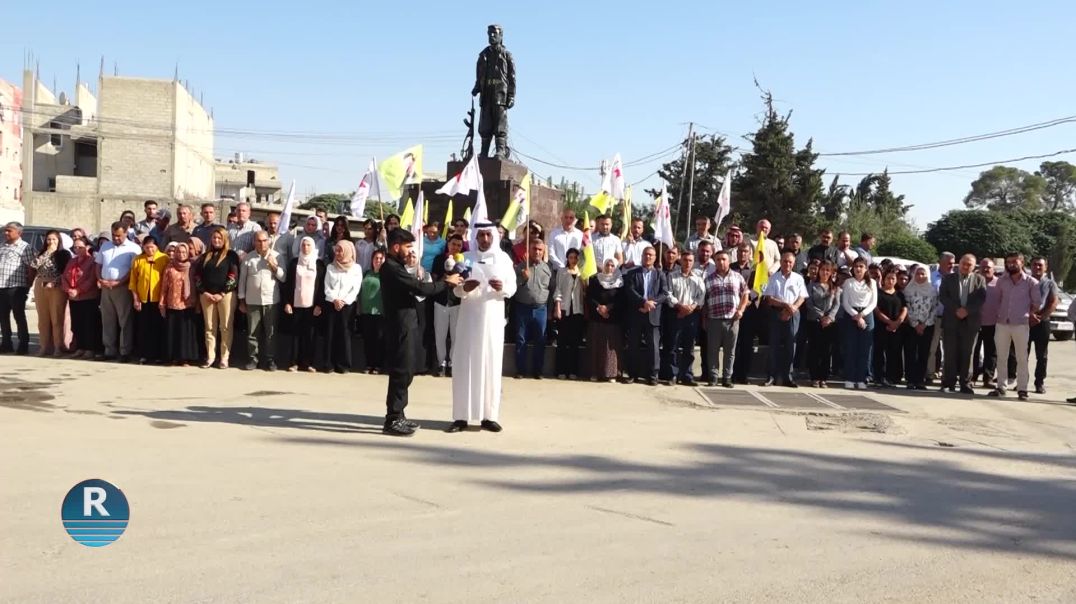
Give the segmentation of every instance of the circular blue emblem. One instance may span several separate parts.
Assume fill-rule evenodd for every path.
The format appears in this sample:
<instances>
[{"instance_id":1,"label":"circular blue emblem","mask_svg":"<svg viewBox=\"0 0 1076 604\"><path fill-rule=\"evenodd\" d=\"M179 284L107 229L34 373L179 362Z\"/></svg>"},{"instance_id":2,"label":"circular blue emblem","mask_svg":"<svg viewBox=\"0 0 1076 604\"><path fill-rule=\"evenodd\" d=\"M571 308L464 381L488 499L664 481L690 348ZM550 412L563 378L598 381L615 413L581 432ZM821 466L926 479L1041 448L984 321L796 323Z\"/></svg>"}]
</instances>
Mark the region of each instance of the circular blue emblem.
<instances>
[{"instance_id":1,"label":"circular blue emblem","mask_svg":"<svg viewBox=\"0 0 1076 604\"><path fill-rule=\"evenodd\" d=\"M68 492L63 501L61 513L64 528L74 541L89 547L103 547L117 540L124 532L129 522L130 512L128 501L120 489L108 482L98 479L90 479L77 484Z\"/></svg>"}]
</instances>

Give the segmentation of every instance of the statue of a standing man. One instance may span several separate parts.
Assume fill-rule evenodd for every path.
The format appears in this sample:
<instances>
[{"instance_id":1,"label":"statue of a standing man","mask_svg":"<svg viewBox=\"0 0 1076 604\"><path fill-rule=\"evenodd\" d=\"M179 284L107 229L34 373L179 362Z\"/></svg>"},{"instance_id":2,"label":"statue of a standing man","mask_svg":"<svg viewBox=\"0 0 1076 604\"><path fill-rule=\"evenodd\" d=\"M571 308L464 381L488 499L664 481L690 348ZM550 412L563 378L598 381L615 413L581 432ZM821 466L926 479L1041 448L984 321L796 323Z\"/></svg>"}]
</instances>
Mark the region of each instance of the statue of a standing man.
<instances>
[{"instance_id":1,"label":"statue of a standing man","mask_svg":"<svg viewBox=\"0 0 1076 604\"><path fill-rule=\"evenodd\" d=\"M491 139L495 139L497 159L507 159L508 153L507 139L508 133L507 110L514 106L516 86L514 60L503 44L503 29L495 24L488 27L489 45L478 56L476 71L476 82L472 92L472 96L480 94L481 115L479 122L479 134L482 140L480 157L488 156Z\"/></svg>"}]
</instances>

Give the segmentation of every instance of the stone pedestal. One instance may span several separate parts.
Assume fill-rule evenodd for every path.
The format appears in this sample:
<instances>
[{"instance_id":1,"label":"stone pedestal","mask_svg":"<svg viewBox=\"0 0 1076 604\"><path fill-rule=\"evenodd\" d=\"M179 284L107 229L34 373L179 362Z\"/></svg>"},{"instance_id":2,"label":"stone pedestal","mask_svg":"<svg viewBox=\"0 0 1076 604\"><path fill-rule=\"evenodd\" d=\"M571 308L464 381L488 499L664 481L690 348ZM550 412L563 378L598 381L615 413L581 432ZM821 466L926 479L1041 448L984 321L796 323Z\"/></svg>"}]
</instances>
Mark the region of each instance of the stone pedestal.
<instances>
[{"instance_id":1,"label":"stone pedestal","mask_svg":"<svg viewBox=\"0 0 1076 604\"><path fill-rule=\"evenodd\" d=\"M485 185L485 194L490 220L498 220L503 216L511 201L514 189L521 182L527 171L527 166L508 160L490 159L479 159L479 165ZM557 217L563 198L561 192L540 182L533 182L531 189L531 219L541 223L547 232L558 223ZM429 220L444 223L449 197L434 193L445 183L439 182L424 182L422 186L426 201L430 204ZM463 217L468 208L473 209L477 196L475 191L468 196L458 195L453 201L453 214L451 220ZM460 161L449 161L446 168L447 177L452 178L463 170L465 163Z\"/></svg>"}]
</instances>

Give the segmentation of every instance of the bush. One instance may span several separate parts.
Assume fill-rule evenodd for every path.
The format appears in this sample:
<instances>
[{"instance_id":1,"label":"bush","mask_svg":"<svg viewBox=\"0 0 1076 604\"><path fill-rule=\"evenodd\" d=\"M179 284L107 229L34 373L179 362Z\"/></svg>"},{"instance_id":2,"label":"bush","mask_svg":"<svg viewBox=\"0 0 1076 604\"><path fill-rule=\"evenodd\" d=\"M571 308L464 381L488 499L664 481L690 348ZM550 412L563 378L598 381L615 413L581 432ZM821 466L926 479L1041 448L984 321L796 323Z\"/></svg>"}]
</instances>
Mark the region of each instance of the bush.
<instances>
[{"instance_id":1,"label":"bush","mask_svg":"<svg viewBox=\"0 0 1076 604\"><path fill-rule=\"evenodd\" d=\"M880 241L875 255L897 257L928 264L936 261L938 257L938 250L928 242L920 238L909 235L899 235Z\"/></svg>"},{"instance_id":2,"label":"bush","mask_svg":"<svg viewBox=\"0 0 1076 604\"><path fill-rule=\"evenodd\" d=\"M1007 214L992 211L974 210L955 210L949 212L936 222L930 225L925 234L925 239L939 251L948 251L960 256L968 252L980 258L999 258L1013 251L1030 254L1034 251L1029 226L1026 222L1017 220Z\"/></svg>"}]
</instances>

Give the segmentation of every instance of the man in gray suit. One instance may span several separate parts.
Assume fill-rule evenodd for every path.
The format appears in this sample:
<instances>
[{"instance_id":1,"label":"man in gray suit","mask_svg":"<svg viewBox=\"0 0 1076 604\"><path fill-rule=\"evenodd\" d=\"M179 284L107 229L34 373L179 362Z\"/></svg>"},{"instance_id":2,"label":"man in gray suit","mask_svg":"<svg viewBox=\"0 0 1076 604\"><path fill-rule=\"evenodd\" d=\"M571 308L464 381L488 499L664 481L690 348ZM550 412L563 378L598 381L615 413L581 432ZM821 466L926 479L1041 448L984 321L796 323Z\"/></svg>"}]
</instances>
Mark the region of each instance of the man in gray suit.
<instances>
[{"instance_id":1,"label":"man in gray suit","mask_svg":"<svg viewBox=\"0 0 1076 604\"><path fill-rule=\"evenodd\" d=\"M939 301L944 306L943 323L943 347L945 351L942 390L948 388L949 392L955 392L958 381L962 394L975 394L968 384L970 375L974 345L981 321L981 310L986 298L986 282L982 276L974 272L977 257L967 253L960 259L958 272L944 276L939 291Z\"/></svg>"}]
</instances>

